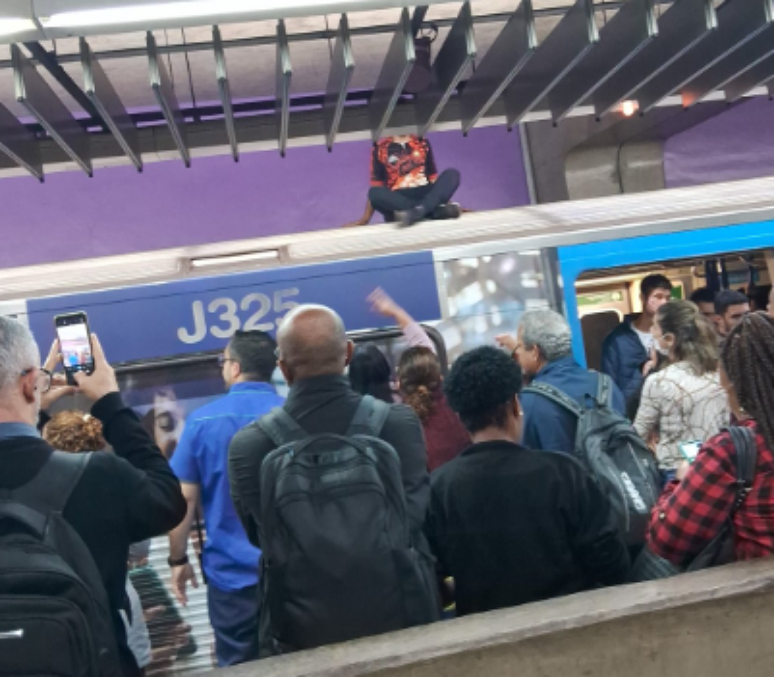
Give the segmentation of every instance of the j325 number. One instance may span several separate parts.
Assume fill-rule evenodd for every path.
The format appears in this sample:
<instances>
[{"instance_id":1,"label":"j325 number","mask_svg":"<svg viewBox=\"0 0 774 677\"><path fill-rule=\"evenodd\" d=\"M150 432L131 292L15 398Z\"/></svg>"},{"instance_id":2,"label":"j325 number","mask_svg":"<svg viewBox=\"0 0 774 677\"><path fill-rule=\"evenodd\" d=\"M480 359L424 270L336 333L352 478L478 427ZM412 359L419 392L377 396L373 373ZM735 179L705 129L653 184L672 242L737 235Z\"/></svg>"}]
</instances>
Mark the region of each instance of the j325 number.
<instances>
[{"instance_id":1,"label":"j325 number","mask_svg":"<svg viewBox=\"0 0 774 677\"><path fill-rule=\"evenodd\" d=\"M193 332L181 326L177 333L179 340L186 344L195 344L204 340L208 333L217 338L230 338L237 331L241 329L245 331L258 330L270 332L279 324L282 315L299 304L289 298L299 295L299 289L292 288L274 291L273 298L265 294L258 292L247 294L238 304L234 299L227 297L217 298L209 302L205 309L204 302L197 300L192 303L193 323ZM238 311L247 312L256 309L243 323Z\"/></svg>"}]
</instances>

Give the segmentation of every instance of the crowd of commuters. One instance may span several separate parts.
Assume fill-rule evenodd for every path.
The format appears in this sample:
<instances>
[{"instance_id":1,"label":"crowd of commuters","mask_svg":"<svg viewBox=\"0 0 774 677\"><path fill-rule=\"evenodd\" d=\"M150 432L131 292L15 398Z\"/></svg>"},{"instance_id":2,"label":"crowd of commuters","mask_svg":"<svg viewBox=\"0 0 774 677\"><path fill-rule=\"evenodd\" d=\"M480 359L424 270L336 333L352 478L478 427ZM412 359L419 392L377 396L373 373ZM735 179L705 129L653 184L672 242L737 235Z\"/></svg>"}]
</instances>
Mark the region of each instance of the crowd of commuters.
<instances>
[{"instance_id":1,"label":"crowd of commuters","mask_svg":"<svg viewBox=\"0 0 774 677\"><path fill-rule=\"evenodd\" d=\"M380 288L369 297L372 309L399 327L406 345L393 366L379 347L354 347L338 314L327 306L299 305L285 316L274 339L261 331L236 332L219 359L227 393L191 414L170 463L121 398L113 371L94 336L95 371L76 374L77 388L94 403L91 412L44 413L73 389L52 373L61 359L55 343L43 368L34 338L22 324L0 316L0 489L7 500L61 513L89 551L102 586L111 632L93 636L105 675L140 675L152 659L144 612L126 574L130 545L168 533L172 588L180 604L188 603L188 585L200 585L188 553L192 528L202 517L208 533L201 557L217 664L222 666L433 622L452 601L457 617L629 582L635 558L652 556L685 571L729 523L735 559L774 555L774 319L740 293L697 290L690 301L672 300L672 283L654 274L641 281L642 314L627 319L603 341L603 373L586 370L572 358L570 326L552 310L525 311L513 332L458 357L447 376L430 335ZM584 412L599 409L635 434L662 474L635 548L619 526L611 498L583 457ZM740 499L734 426L749 431L756 469ZM52 472L73 477L64 505L41 493L41 476L53 483ZM271 381L278 366L290 389L286 400L279 396ZM0 505L0 548L12 537ZM0 595L5 561L0 556Z\"/></svg>"}]
</instances>

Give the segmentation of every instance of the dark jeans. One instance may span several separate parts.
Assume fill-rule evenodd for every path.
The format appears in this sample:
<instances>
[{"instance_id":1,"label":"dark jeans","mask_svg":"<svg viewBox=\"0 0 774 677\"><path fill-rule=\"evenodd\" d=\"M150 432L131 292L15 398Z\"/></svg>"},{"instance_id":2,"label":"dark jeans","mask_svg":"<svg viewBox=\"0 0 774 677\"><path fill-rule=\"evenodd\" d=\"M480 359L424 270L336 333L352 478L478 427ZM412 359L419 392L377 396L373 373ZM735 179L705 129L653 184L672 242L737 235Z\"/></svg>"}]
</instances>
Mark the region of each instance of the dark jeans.
<instances>
[{"instance_id":1,"label":"dark jeans","mask_svg":"<svg viewBox=\"0 0 774 677\"><path fill-rule=\"evenodd\" d=\"M385 222L395 221L395 211L408 211L408 210L419 205L423 206L428 216L432 217L433 211L438 207L449 202L459 186L460 180L460 173L455 169L447 169L439 175L434 183L411 188L392 190L386 187L372 187L369 192L369 199L373 208L384 216Z\"/></svg>"},{"instance_id":2,"label":"dark jeans","mask_svg":"<svg viewBox=\"0 0 774 677\"><path fill-rule=\"evenodd\" d=\"M215 649L218 666L224 667L258 659L259 655L258 632L258 587L254 586L234 591L223 591L208 583L208 610L215 637Z\"/></svg>"}]
</instances>

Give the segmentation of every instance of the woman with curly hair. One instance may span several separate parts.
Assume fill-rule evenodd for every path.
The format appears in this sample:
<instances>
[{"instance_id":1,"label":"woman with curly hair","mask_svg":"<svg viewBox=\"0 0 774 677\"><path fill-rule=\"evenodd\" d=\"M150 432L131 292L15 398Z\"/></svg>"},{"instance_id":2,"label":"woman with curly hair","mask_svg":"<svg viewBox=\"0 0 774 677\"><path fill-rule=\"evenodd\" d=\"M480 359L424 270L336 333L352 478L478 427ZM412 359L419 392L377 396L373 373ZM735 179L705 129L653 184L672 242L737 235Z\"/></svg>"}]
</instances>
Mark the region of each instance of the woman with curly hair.
<instances>
[{"instance_id":1,"label":"woman with curly hair","mask_svg":"<svg viewBox=\"0 0 774 677\"><path fill-rule=\"evenodd\" d=\"M428 470L431 472L460 454L471 442L470 436L458 417L449 407L443 392L441 370L439 360L433 352L425 347L415 347L407 350L401 355L398 368L398 386L403 402L411 407L417 414L423 426L428 456Z\"/></svg>"},{"instance_id":2,"label":"woman with curly hair","mask_svg":"<svg viewBox=\"0 0 774 677\"><path fill-rule=\"evenodd\" d=\"M626 581L629 567L629 555L610 513L608 501L590 475L570 455L530 449L520 445L523 417L518 395L522 383L520 367L506 352L490 347L482 347L464 354L456 361L444 385L449 404L471 434L473 445L433 474L426 530L442 575L455 579L457 615L465 615L542 600Z\"/></svg>"}]
</instances>

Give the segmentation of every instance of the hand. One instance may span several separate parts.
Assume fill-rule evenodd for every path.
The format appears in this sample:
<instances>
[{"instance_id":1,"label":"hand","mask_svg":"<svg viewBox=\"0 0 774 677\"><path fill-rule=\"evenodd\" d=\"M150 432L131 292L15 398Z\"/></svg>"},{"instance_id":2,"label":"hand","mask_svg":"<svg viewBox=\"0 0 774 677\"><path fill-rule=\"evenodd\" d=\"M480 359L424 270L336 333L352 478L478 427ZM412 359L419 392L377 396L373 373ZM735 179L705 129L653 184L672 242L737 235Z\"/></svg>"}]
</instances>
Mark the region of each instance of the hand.
<instances>
[{"instance_id":1,"label":"hand","mask_svg":"<svg viewBox=\"0 0 774 677\"><path fill-rule=\"evenodd\" d=\"M402 311L402 310L385 291L379 287L368 296L368 300L372 305L371 310L382 315L394 317Z\"/></svg>"},{"instance_id":2,"label":"hand","mask_svg":"<svg viewBox=\"0 0 774 677\"><path fill-rule=\"evenodd\" d=\"M41 410L46 411L57 401L63 397L77 392L77 388L67 384L66 378L61 374L54 374L55 370L62 360L58 340L54 340L43 367L52 374L51 388L46 392L41 394Z\"/></svg>"},{"instance_id":3,"label":"hand","mask_svg":"<svg viewBox=\"0 0 774 677\"><path fill-rule=\"evenodd\" d=\"M94 360L94 370L91 375L81 372L75 372L74 377L81 392L92 402L96 402L109 393L119 392L118 386L114 371L107 361L97 335L92 333L92 348Z\"/></svg>"},{"instance_id":4,"label":"hand","mask_svg":"<svg viewBox=\"0 0 774 677\"><path fill-rule=\"evenodd\" d=\"M516 349L517 345L517 341L515 337L509 334L501 334L494 337L498 345L506 349L511 353Z\"/></svg>"},{"instance_id":5,"label":"hand","mask_svg":"<svg viewBox=\"0 0 774 677\"><path fill-rule=\"evenodd\" d=\"M691 467L689 461L682 461L679 465L676 471L675 478L681 482L687 474Z\"/></svg>"},{"instance_id":6,"label":"hand","mask_svg":"<svg viewBox=\"0 0 774 677\"><path fill-rule=\"evenodd\" d=\"M370 222L366 220L361 218L361 219L351 222L347 223L342 226L344 228L354 227L358 227L367 225Z\"/></svg>"},{"instance_id":7,"label":"hand","mask_svg":"<svg viewBox=\"0 0 774 677\"><path fill-rule=\"evenodd\" d=\"M171 568L171 582L173 592L176 598L183 606L187 606L188 599L187 594L187 585L189 580L194 588L199 588L198 580L191 562L187 564Z\"/></svg>"}]
</instances>

